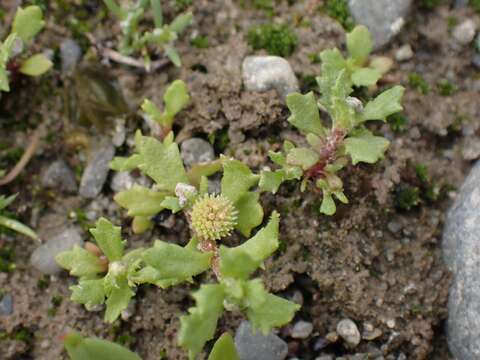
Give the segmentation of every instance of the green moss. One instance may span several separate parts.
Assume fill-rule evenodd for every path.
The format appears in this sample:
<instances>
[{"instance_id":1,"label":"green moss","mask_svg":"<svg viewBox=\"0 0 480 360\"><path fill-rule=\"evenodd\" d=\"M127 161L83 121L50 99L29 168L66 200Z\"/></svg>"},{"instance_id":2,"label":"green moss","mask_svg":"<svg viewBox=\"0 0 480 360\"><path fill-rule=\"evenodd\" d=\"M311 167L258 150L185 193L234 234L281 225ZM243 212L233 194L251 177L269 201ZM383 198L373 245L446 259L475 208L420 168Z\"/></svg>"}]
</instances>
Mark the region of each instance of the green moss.
<instances>
[{"instance_id":1,"label":"green moss","mask_svg":"<svg viewBox=\"0 0 480 360\"><path fill-rule=\"evenodd\" d=\"M415 207L419 205L421 201L420 196L420 191L418 187L408 185L404 185L397 189L395 200L396 205L399 209L406 210L410 210Z\"/></svg>"},{"instance_id":2,"label":"green moss","mask_svg":"<svg viewBox=\"0 0 480 360\"><path fill-rule=\"evenodd\" d=\"M353 29L354 25L354 21L350 15L348 7L348 0L327 0L324 5L322 9L327 14L331 17L337 20L345 29L349 31Z\"/></svg>"},{"instance_id":3,"label":"green moss","mask_svg":"<svg viewBox=\"0 0 480 360\"><path fill-rule=\"evenodd\" d=\"M264 49L270 54L285 57L291 55L295 49L298 42L297 36L295 34L287 25L271 24L263 24L265 25L255 26L250 29L247 35L248 42L255 50Z\"/></svg>"},{"instance_id":4,"label":"green moss","mask_svg":"<svg viewBox=\"0 0 480 360\"><path fill-rule=\"evenodd\" d=\"M411 73L409 76L409 85L414 88L421 93L425 95L429 93L430 91L430 87L423 77L420 74L416 73Z\"/></svg>"},{"instance_id":5,"label":"green moss","mask_svg":"<svg viewBox=\"0 0 480 360\"><path fill-rule=\"evenodd\" d=\"M177 11L182 11L184 10L191 5L192 5L193 1L194 0L174 0L173 2L174 6Z\"/></svg>"},{"instance_id":6,"label":"green moss","mask_svg":"<svg viewBox=\"0 0 480 360\"><path fill-rule=\"evenodd\" d=\"M191 45L199 49L204 49L209 47L209 39L205 36L204 36L199 35L197 36L191 40Z\"/></svg>"},{"instance_id":7,"label":"green moss","mask_svg":"<svg viewBox=\"0 0 480 360\"><path fill-rule=\"evenodd\" d=\"M427 167L423 164L416 164L415 167L415 172L419 180L424 183L428 183L430 178L429 175Z\"/></svg>"},{"instance_id":8,"label":"green moss","mask_svg":"<svg viewBox=\"0 0 480 360\"><path fill-rule=\"evenodd\" d=\"M480 0L470 0L470 4L475 11L480 12Z\"/></svg>"},{"instance_id":9,"label":"green moss","mask_svg":"<svg viewBox=\"0 0 480 360\"><path fill-rule=\"evenodd\" d=\"M390 115L387 119L387 121L392 131L398 133L402 132L406 130L408 124L408 120L404 114L400 113L395 113L397 114Z\"/></svg>"},{"instance_id":10,"label":"green moss","mask_svg":"<svg viewBox=\"0 0 480 360\"><path fill-rule=\"evenodd\" d=\"M422 7L428 9L432 9L446 2L446 0L421 0L420 4L421 6Z\"/></svg>"},{"instance_id":11,"label":"green moss","mask_svg":"<svg viewBox=\"0 0 480 360\"><path fill-rule=\"evenodd\" d=\"M454 94L457 90L458 89L456 85L452 83L445 79L443 79L438 81L437 86L437 90L440 95L445 96L450 96Z\"/></svg>"},{"instance_id":12,"label":"green moss","mask_svg":"<svg viewBox=\"0 0 480 360\"><path fill-rule=\"evenodd\" d=\"M2 246L4 247L0 247L0 272L9 272L13 271L16 267L15 263L14 262L14 252L12 247L8 246Z\"/></svg>"}]
</instances>

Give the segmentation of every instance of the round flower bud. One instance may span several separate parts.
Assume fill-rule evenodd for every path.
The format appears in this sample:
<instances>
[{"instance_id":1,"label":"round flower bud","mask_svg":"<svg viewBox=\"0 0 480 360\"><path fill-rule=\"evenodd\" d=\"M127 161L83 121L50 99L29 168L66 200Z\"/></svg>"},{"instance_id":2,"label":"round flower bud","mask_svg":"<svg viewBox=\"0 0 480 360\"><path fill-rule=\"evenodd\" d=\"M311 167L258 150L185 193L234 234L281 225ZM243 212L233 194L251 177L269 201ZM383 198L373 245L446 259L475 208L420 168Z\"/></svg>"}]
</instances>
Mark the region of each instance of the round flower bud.
<instances>
[{"instance_id":1,"label":"round flower bud","mask_svg":"<svg viewBox=\"0 0 480 360\"><path fill-rule=\"evenodd\" d=\"M190 213L192 229L201 240L218 240L231 234L237 223L237 219L238 213L230 200L222 195L216 195L206 194L198 199L194 204Z\"/></svg>"}]
</instances>

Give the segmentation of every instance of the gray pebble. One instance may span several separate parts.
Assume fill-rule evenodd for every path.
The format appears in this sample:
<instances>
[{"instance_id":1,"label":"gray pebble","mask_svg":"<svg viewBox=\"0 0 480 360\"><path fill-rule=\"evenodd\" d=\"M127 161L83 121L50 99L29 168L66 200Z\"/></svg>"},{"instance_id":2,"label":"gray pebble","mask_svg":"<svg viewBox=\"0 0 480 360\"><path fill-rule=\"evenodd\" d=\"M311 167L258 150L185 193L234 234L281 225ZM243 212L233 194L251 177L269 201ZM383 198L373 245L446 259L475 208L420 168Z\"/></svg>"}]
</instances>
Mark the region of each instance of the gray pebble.
<instances>
[{"instance_id":1,"label":"gray pebble","mask_svg":"<svg viewBox=\"0 0 480 360\"><path fill-rule=\"evenodd\" d=\"M82 55L82 51L80 47L77 42L71 39L63 40L60 46L61 68L63 73L68 73L73 71L80 60Z\"/></svg>"},{"instance_id":2,"label":"gray pebble","mask_svg":"<svg viewBox=\"0 0 480 360\"><path fill-rule=\"evenodd\" d=\"M315 360L334 360L334 357L331 355L322 355L320 356L315 358Z\"/></svg>"},{"instance_id":3,"label":"gray pebble","mask_svg":"<svg viewBox=\"0 0 480 360\"><path fill-rule=\"evenodd\" d=\"M109 170L109 163L113 158L115 151L113 144L109 141L103 141L92 153L82 176L79 192L80 196L91 199L96 197L101 191L106 180Z\"/></svg>"},{"instance_id":4,"label":"gray pebble","mask_svg":"<svg viewBox=\"0 0 480 360\"><path fill-rule=\"evenodd\" d=\"M55 260L56 255L64 251L70 250L74 245L83 246L84 241L83 240L79 229L75 227L71 227L65 229L60 233L50 239L45 243L37 248L32 254L30 259L31 265L42 273L52 275L58 274L61 270Z\"/></svg>"},{"instance_id":5,"label":"gray pebble","mask_svg":"<svg viewBox=\"0 0 480 360\"><path fill-rule=\"evenodd\" d=\"M283 360L286 358L288 351L288 344L285 342L275 334L271 333L265 337L260 331L253 332L250 323L246 321L243 321L238 328L235 335L235 343L239 356L240 360Z\"/></svg>"},{"instance_id":6,"label":"gray pebble","mask_svg":"<svg viewBox=\"0 0 480 360\"><path fill-rule=\"evenodd\" d=\"M389 43L401 30L405 24L405 20L411 8L412 0L349 0L349 8L352 16L357 23L367 26L372 34L375 46L375 48L379 48Z\"/></svg>"},{"instance_id":7,"label":"gray pebble","mask_svg":"<svg viewBox=\"0 0 480 360\"><path fill-rule=\"evenodd\" d=\"M313 330L313 325L311 322L303 321L299 321L292 327L291 332L291 337L297 339L305 339L309 337Z\"/></svg>"},{"instance_id":8,"label":"gray pebble","mask_svg":"<svg viewBox=\"0 0 480 360\"><path fill-rule=\"evenodd\" d=\"M12 295L8 294L5 294L0 302L0 315L7 316L12 314L13 312L13 299Z\"/></svg>"},{"instance_id":9,"label":"gray pebble","mask_svg":"<svg viewBox=\"0 0 480 360\"><path fill-rule=\"evenodd\" d=\"M213 146L207 141L203 139L199 138L191 138L186 140L181 143L181 155L185 165L190 168L194 164L212 161L216 158L215 157Z\"/></svg>"},{"instance_id":10,"label":"gray pebble","mask_svg":"<svg viewBox=\"0 0 480 360\"><path fill-rule=\"evenodd\" d=\"M247 90L251 91L264 92L270 90L275 89L282 98L291 93L299 91L298 81L288 61L283 58L276 56L249 56L244 59L242 66L242 72L243 80Z\"/></svg>"},{"instance_id":11,"label":"gray pebble","mask_svg":"<svg viewBox=\"0 0 480 360\"><path fill-rule=\"evenodd\" d=\"M470 136L465 138L462 145L461 149L462 153L462 157L466 160L474 160L479 158L480 156L480 137L476 136Z\"/></svg>"},{"instance_id":12,"label":"gray pebble","mask_svg":"<svg viewBox=\"0 0 480 360\"><path fill-rule=\"evenodd\" d=\"M77 185L74 173L72 169L62 160L57 160L50 164L46 170L42 174L40 180L41 185L46 188L50 188L62 191L62 192L73 193L77 191Z\"/></svg>"},{"instance_id":13,"label":"gray pebble","mask_svg":"<svg viewBox=\"0 0 480 360\"><path fill-rule=\"evenodd\" d=\"M467 45L472 42L475 36L476 32L476 26L474 21L470 19L466 19L461 23L454 28L452 32L453 37L457 40L457 42L463 45Z\"/></svg>"},{"instance_id":14,"label":"gray pebble","mask_svg":"<svg viewBox=\"0 0 480 360\"><path fill-rule=\"evenodd\" d=\"M111 179L110 186L111 189L116 193L129 189L135 184L135 180L131 174L127 171L121 171L119 172L115 172Z\"/></svg>"},{"instance_id":15,"label":"gray pebble","mask_svg":"<svg viewBox=\"0 0 480 360\"><path fill-rule=\"evenodd\" d=\"M410 45L411 44L406 44L397 49L397 50L395 54L395 59L400 62L410 60L414 55L413 51Z\"/></svg>"},{"instance_id":16,"label":"gray pebble","mask_svg":"<svg viewBox=\"0 0 480 360\"><path fill-rule=\"evenodd\" d=\"M340 337L342 337L348 347L353 348L357 346L360 342L361 338L360 333L356 324L352 320L348 319L342 319L337 325L336 331Z\"/></svg>"},{"instance_id":17,"label":"gray pebble","mask_svg":"<svg viewBox=\"0 0 480 360\"><path fill-rule=\"evenodd\" d=\"M447 215L442 242L444 257L446 263L453 275L449 296L448 307L447 338L450 349L455 358L465 360L471 360L480 358L480 310L479 304L480 294L480 243L479 239L480 227L480 163L477 161L458 193L458 197Z\"/></svg>"}]
</instances>

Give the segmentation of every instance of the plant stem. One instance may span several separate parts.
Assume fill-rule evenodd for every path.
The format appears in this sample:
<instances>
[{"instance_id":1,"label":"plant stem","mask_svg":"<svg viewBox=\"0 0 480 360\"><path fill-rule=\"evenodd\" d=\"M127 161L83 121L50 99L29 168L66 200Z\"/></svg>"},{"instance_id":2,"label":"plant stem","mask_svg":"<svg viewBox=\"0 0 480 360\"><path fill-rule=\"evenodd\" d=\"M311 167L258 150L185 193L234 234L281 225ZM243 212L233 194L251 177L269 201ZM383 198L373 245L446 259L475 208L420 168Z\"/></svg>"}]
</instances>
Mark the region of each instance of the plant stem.
<instances>
[{"instance_id":1,"label":"plant stem","mask_svg":"<svg viewBox=\"0 0 480 360\"><path fill-rule=\"evenodd\" d=\"M344 129L334 128L331 132L326 141L320 152L320 157L316 164L309 168L305 173L305 178L313 178L314 180L323 177L325 174L325 168L328 164L332 163L335 159L338 148L343 141L348 132Z\"/></svg>"},{"instance_id":2,"label":"plant stem","mask_svg":"<svg viewBox=\"0 0 480 360\"><path fill-rule=\"evenodd\" d=\"M220 259L219 254L219 250L215 241L201 240L198 245L199 249L203 252L212 252L213 254L211 262L211 266L212 270L216 276L219 281L221 280L220 265L219 261Z\"/></svg>"}]
</instances>

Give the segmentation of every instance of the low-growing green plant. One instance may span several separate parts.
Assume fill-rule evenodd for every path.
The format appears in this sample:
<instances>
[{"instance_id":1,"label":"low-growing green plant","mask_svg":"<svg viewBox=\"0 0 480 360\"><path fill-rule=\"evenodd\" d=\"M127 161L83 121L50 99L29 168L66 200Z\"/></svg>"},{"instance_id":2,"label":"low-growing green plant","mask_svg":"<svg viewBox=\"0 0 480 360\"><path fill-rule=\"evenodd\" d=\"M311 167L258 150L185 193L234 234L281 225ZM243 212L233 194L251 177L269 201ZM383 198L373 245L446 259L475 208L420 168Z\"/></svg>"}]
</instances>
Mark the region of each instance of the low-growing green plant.
<instances>
[{"instance_id":1,"label":"low-growing green plant","mask_svg":"<svg viewBox=\"0 0 480 360\"><path fill-rule=\"evenodd\" d=\"M334 197L343 203L349 202L343 191L343 183L337 172L347 165L350 158L354 166L360 162L372 164L381 159L389 145L389 141L383 137L374 135L365 125L369 120L378 120L385 121L388 116L401 110L400 101L404 91L403 87L396 86L381 93L375 98L364 105L360 99L351 96L355 87L375 85L382 75L382 70L371 65L366 67L367 61L373 45L369 31L363 26L357 26L347 37L347 46L349 57L345 58L338 49L325 50L319 55L322 61L321 76L317 78L320 89L321 98L317 101L313 92L307 94L293 93L287 96L286 101L291 113L288 121L306 135L307 147L298 147L287 140L284 144L282 152L269 152L270 159L282 168L274 171L262 171L259 183L261 189L275 193L284 180L302 179L302 191L311 183L324 194L320 210L323 214L332 215L336 210ZM321 120L319 107L327 112L331 119L331 128L326 128Z\"/></svg>"},{"instance_id":2,"label":"low-growing green plant","mask_svg":"<svg viewBox=\"0 0 480 360\"><path fill-rule=\"evenodd\" d=\"M25 59L22 55L27 46L30 45L37 33L41 31L45 24L40 7L32 5L24 8L19 7L16 12L12 25L10 33L0 45L0 90L6 92L10 91L9 81L12 72L19 72L27 76L36 77L41 75L48 71L53 65L51 61L44 55L40 53L29 57Z\"/></svg>"},{"instance_id":3,"label":"low-growing green plant","mask_svg":"<svg viewBox=\"0 0 480 360\"><path fill-rule=\"evenodd\" d=\"M126 348L116 343L98 338L92 337L87 338L83 337L77 332L68 333L64 338L64 345L71 360L142 360L139 356ZM238 354L235 347L233 340L230 334L224 333L215 343L207 360L239 360Z\"/></svg>"},{"instance_id":4,"label":"low-growing green plant","mask_svg":"<svg viewBox=\"0 0 480 360\"><path fill-rule=\"evenodd\" d=\"M248 42L255 50L264 49L270 54L279 56L286 57L292 54L296 47L298 40L294 32L286 25L275 24L265 24L258 26L254 26L248 31L247 38Z\"/></svg>"},{"instance_id":5,"label":"low-growing green plant","mask_svg":"<svg viewBox=\"0 0 480 360\"><path fill-rule=\"evenodd\" d=\"M17 195L13 195L8 197L0 195L0 226L2 226L22 234L29 237L33 239L37 239L38 238L36 234L32 229L18 221L11 218L5 215L2 215L2 213L15 199Z\"/></svg>"},{"instance_id":6,"label":"low-growing green plant","mask_svg":"<svg viewBox=\"0 0 480 360\"><path fill-rule=\"evenodd\" d=\"M322 10L326 12L329 16L335 19L347 30L351 30L354 26L354 22L350 14L348 7L348 0L326 0Z\"/></svg>"},{"instance_id":7,"label":"low-growing green plant","mask_svg":"<svg viewBox=\"0 0 480 360\"><path fill-rule=\"evenodd\" d=\"M174 46L175 42L179 36L192 21L192 16L191 12L179 15L169 24L164 24L162 6L160 0L129 0L127 5L123 7L117 4L116 0L103 0L108 9L119 19L122 33L119 46L119 51L125 55L130 55L139 53L143 56L147 69L151 61L151 53L149 47L154 46L160 47L164 53L171 61L177 67L181 66L181 60ZM154 17L154 29L151 31L142 31L139 25L144 14L151 7Z\"/></svg>"},{"instance_id":8,"label":"low-growing green plant","mask_svg":"<svg viewBox=\"0 0 480 360\"><path fill-rule=\"evenodd\" d=\"M429 85L421 75L417 73L411 73L409 76L409 85L413 87L418 91L423 94L425 95L429 93L430 91L430 87Z\"/></svg>"}]
</instances>

